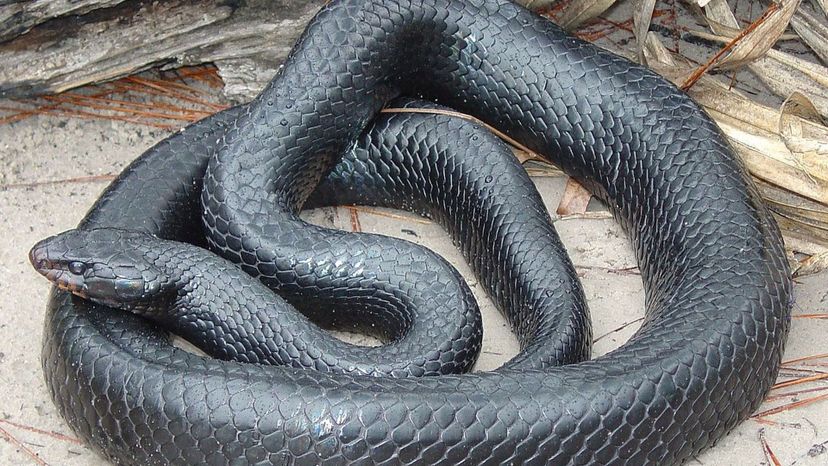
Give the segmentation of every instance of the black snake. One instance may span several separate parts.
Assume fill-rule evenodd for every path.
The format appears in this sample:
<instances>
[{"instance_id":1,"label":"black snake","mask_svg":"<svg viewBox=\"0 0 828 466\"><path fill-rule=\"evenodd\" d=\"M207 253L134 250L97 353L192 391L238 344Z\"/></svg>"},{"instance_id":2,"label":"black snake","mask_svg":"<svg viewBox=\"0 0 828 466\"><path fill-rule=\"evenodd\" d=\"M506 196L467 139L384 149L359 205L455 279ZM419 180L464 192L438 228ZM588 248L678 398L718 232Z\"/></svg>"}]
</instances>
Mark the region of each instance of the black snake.
<instances>
[{"instance_id":1,"label":"black snake","mask_svg":"<svg viewBox=\"0 0 828 466\"><path fill-rule=\"evenodd\" d=\"M39 243L30 254L37 268L65 289L160 319L185 295L190 309L206 284L215 284L204 296L242 297L240 286L212 275L232 266L196 247L153 238L147 234L212 247L284 294L285 299L329 326L377 321L392 345L418 335L412 307L444 292L432 310L450 308L465 316L466 287L437 272L442 260L407 243L370 236L353 236L307 225L296 216L300 207L335 202L363 202L407 208L432 216L447 227L520 338L523 352L499 371L415 378L373 377L355 361L333 356L335 341L321 354L288 336L287 364L320 369L245 364L198 357L172 347L165 332L142 318L57 291L51 297L44 338L43 367L52 396L71 427L113 461L126 464L347 464L668 464L682 462L717 440L757 408L776 376L789 324L791 283L779 232L716 125L685 95L652 72L565 34L552 23L504 0L338 0L327 5L310 24L272 83L249 105L218 114L164 140L123 171L76 230ZM632 237L646 290L646 317L639 332L618 350L588 362L589 328L581 289L531 185L509 157L485 156L505 149L470 123L437 117L399 115L378 119L370 131L361 133L382 106L401 94L429 99L481 118L557 164L605 200ZM474 317L447 317L438 327L458 338L420 360L387 370L398 376L466 369L480 340ZM255 347L272 328L203 315L188 321L220 342L238 336L234 351L210 347L221 357L243 359L266 354ZM319 307L340 302L335 316ZM187 275L195 258L202 262L198 273ZM413 276L398 268L406 261L413 265Z\"/></svg>"}]
</instances>

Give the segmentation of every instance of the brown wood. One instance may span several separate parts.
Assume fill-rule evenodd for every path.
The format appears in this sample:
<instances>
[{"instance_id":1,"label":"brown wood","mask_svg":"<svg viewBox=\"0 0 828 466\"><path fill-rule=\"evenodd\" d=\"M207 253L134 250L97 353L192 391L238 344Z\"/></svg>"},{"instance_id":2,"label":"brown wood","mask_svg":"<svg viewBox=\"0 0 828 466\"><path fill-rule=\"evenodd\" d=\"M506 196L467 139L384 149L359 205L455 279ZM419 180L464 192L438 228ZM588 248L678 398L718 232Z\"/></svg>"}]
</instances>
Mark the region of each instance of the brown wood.
<instances>
[{"instance_id":1,"label":"brown wood","mask_svg":"<svg viewBox=\"0 0 828 466\"><path fill-rule=\"evenodd\" d=\"M50 19L68 15L81 15L98 8L106 8L116 5L125 0L12 0L10 1L0 1L0 41L4 41L25 33L33 27Z\"/></svg>"},{"instance_id":2,"label":"brown wood","mask_svg":"<svg viewBox=\"0 0 828 466\"><path fill-rule=\"evenodd\" d=\"M174 67L214 62L227 84L226 93L237 100L245 100L256 94L273 75L310 18L324 4L324 0L248 0L244 2L221 0L113 1L98 1L102 5L117 3L114 7L94 10L82 16L63 16L41 24L30 31L0 45L0 95L19 97L60 92L87 84L119 78L153 66ZM32 4L41 2L17 2L0 8L8 8L23 3ZM85 3L91 8L92 0L68 3L78 4Z\"/></svg>"}]
</instances>

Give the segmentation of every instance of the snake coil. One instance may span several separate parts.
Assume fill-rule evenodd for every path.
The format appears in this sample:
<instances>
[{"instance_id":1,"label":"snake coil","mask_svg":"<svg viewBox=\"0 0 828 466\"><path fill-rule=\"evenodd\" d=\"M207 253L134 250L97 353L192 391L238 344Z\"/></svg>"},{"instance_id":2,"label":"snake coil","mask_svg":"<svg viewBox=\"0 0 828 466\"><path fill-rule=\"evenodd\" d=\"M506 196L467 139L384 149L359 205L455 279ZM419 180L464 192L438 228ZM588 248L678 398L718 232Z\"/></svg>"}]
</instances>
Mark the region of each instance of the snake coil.
<instances>
[{"instance_id":1,"label":"snake coil","mask_svg":"<svg viewBox=\"0 0 828 466\"><path fill-rule=\"evenodd\" d=\"M309 228L295 216L304 205L360 197L344 188L372 180L376 203L422 209L426 200L445 204L433 213L459 235L485 232L460 244L504 309L526 352L538 351L536 366L520 361L492 372L417 378L392 378L236 363L199 357L174 348L163 331L144 319L53 290L44 333L43 368L52 397L70 426L111 461L121 464L678 464L715 442L757 408L776 377L789 325L791 282L779 231L716 125L689 98L656 74L568 35L553 24L505 0L333 0L314 18L271 84L252 103L195 124L157 145L125 170L93 207L78 229L110 227L138 230L171 240L208 244L266 282L289 269L285 262L298 255L312 270L303 280L330 298L359 291L323 285L342 276L313 269L345 255L357 261L366 250L333 233ZM404 186L412 193L431 193L432 181L456 169L442 158L456 128L436 136L416 122L374 172L354 166L368 159L352 158L349 167L363 174L351 181L336 165L382 106L400 94L425 98L479 117L545 157L579 179L608 204L633 240L646 292L646 318L640 330L618 350L588 362L585 310L571 265L564 259L548 274L530 272L534 240L515 229L492 227L496 218L521 206L468 201L492 215L462 215L464 203L435 195L412 201L390 188ZM514 279L512 272L543 282L571 313L544 320L533 309L537 300L517 286L498 288L495 281ZM430 172L413 157L418 145L404 146L412 137L441 168ZM481 194L493 187L489 174L466 189ZM515 238L524 240L525 255L510 245ZM553 344L535 346L557 334ZM327 185L316 186L333 169Z\"/></svg>"}]
</instances>

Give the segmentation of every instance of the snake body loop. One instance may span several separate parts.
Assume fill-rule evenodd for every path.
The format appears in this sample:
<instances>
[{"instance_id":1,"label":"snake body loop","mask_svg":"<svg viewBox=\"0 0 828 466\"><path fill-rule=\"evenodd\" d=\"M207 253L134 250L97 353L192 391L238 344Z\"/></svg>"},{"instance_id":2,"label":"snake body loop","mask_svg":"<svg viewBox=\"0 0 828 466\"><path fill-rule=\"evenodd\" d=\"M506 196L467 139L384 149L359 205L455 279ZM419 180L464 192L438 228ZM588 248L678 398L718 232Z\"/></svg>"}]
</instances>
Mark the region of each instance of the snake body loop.
<instances>
[{"instance_id":1,"label":"snake body loop","mask_svg":"<svg viewBox=\"0 0 828 466\"><path fill-rule=\"evenodd\" d=\"M397 379L235 363L202 358L173 348L161 330L141 318L53 292L44 335L43 368L53 398L72 428L113 461L124 464L369 464L669 464L683 462L720 438L758 406L776 377L789 325L791 283L779 232L718 128L685 94L646 69L571 37L551 23L504 0L334 0L313 20L275 79L252 104L195 124L159 144L129 167L94 206L79 228L117 227L141 230L165 238L212 246L288 294L298 291L278 278L285 259L298 256L312 264L357 260L361 250L336 233L308 227L296 215L306 202L321 204L355 184L335 165L379 108L400 94L423 96L481 118L579 178L609 205L632 238L646 290L646 317L641 329L621 348L597 359L556 367L585 358L587 345L572 329L587 328L584 315L573 311L568 322L544 321L521 286L496 287L493 277L533 268L508 245L521 231L494 227L499 212L493 205L478 238L469 240L475 216L456 220L462 248L518 332L526 352L539 351L540 365L521 362L487 373ZM394 185L404 179L411 192L428 192L437 175L398 174L415 159L385 160L375 155L384 171L363 170L352 158L349 172L374 179L367 190L378 204L407 206ZM576 277L565 259L550 272L569 286ZM448 213L464 204L443 196L447 208L430 212L452 228ZM553 336L536 330L559 324L557 342L541 351L532 346ZM394 297L406 282L377 282ZM310 270L309 283L324 285L329 277ZM559 309L577 309L583 299L577 295ZM528 271L520 277L544 280L544 275ZM202 201L209 240L202 235ZM333 174L314 195L317 184L333 169ZM428 160L440 162L440 151L431 151ZM416 198L408 207L424 211Z\"/></svg>"}]
</instances>

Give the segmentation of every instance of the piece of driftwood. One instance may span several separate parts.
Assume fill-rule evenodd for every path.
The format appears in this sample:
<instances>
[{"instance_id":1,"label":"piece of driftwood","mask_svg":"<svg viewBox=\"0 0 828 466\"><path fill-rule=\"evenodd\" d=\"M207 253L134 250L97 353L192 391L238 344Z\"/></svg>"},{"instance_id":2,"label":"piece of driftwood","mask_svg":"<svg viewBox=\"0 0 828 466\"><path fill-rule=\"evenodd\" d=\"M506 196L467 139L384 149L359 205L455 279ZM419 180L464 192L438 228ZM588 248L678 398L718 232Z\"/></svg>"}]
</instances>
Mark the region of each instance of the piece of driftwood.
<instances>
[{"instance_id":1,"label":"piece of driftwood","mask_svg":"<svg viewBox=\"0 0 828 466\"><path fill-rule=\"evenodd\" d=\"M68 15L81 15L96 9L111 7L120 3L125 0L8 0L0 2L0 42L15 37L28 31L33 27L51 19Z\"/></svg>"},{"instance_id":2,"label":"piece of driftwood","mask_svg":"<svg viewBox=\"0 0 828 466\"><path fill-rule=\"evenodd\" d=\"M170 0L162 2L146 0L122 2L112 8L98 9L81 16L62 16L36 27L27 33L0 45L0 95L18 97L60 92L87 84L119 78L158 65L173 67L214 62L228 85L225 92L240 101L255 95L274 74L279 64L314 13L322 6L325 0L248 0L243 2L223 0Z\"/></svg>"}]
</instances>

